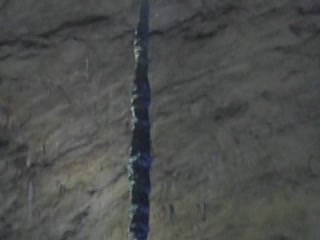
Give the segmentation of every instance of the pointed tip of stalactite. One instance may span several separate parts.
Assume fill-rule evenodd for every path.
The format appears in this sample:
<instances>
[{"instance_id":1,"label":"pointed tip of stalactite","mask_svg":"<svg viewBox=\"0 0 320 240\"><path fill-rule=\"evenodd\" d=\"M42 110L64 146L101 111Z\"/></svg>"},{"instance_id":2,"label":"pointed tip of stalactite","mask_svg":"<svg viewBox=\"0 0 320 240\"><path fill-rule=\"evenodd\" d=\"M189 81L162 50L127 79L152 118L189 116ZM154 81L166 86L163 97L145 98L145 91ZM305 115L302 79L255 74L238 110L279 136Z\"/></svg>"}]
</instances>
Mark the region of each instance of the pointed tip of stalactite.
<instances>
[{"instance_id":1,"label":"pointed tip of stalactite","mask_svg":"<svg viewBox=\"0 0 320 240\"><path fill-rule=\"evenodd\" d=\"M137 31L138 32L142 34L147 34L149 31L149 1L147 0L140 0L139 18L138 20Z\"/></svg>"},{"instance_id":2,"label":"pointed tip of stalactite","mask_svg":"<svg viewBox=\"0 0 320 240\"><path fill-rule=\"evenodd\" d=\"M135 62L136 60L138 66L143 68L148 66L148 57L149 35L149 1L147 0L140 0L140 4L139 15L137 24L135 32L135 35L133 43L134 43L134 48ZM142 72L146 71L146 69L143 69ZM136 70L140 72L142 70Z\"/></svg>"},{"instance_id":3,"label":"pointed tip of stalactite","mask_svg":"<svg viewBox=\"0 0 320 240\"><path fill-rule=\"evenodd\" d=\"M148 18L149 16L149 0L140 0L140 9L139 18L144 19L144 18Z\"/></svg>"}]
</instances>

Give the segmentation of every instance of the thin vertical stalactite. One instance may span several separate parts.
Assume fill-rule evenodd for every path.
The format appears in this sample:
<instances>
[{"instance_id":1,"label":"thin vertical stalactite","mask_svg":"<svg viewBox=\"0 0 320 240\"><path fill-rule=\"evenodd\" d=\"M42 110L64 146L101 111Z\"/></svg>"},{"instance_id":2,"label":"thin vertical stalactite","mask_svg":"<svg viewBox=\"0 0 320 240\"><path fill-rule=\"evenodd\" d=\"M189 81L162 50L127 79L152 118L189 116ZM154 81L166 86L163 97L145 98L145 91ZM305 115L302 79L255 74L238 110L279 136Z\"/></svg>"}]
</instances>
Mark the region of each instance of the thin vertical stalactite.
<instances>
[{"instance_id":1,"label":"thin vertical stalactite","mask_svg":"<svg viewBox=\"0 0 320 240\"><path fill-rule=\"evenodd\" d=\"M31 178L28 183L28 218L29 224L31 224L33 220L33 200L34 202L33 197L34 193L33 186L33 182Z\"/></svg>"},{"instance_id":2,"label":"thin vertical stalactite","mask_svg":"<svg viewBox=\"0 0 320 240\"><path fill-rule=\"evenodd\" d=\"M135 68L135 73L133 83L131 103L132 121L132 138L130 152L130 157L128 163L128 172L130 196L130 208L129 210L130 220L128 232L129 236L129 240L147 240L149 231L149 219L150 203L149 196L151 188L150 177L150 172L152 161L149 110L151 99L151 91L148 76L148 56L149 34L149 4L148 0L141 0L140 4L139 17L135 33L134 40Z\"/></svg>"}]
</instances>

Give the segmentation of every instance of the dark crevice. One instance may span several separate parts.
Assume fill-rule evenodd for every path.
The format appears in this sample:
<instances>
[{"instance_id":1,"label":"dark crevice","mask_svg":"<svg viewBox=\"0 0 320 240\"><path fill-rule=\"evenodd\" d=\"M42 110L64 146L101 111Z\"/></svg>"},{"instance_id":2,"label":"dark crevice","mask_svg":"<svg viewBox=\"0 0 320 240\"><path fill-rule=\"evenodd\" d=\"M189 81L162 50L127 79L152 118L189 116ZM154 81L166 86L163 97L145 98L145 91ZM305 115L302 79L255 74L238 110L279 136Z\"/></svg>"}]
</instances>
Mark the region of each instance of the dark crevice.
<instances>
[{"instance_id":1,"label":"dark crevice","mask_svg":"<svg viewBox=\"0 0 320 240\"><path fill-rule=\"evenodd\" d=\"M15 39L6 40L0 41L0 50L4 47L15 47L20 49L18 52L21 52L21 49L28 49L33 48L31 49L42 50L50 48L56 42L52 40L55 37L62 37L62 33L69 30L74 30L78 28L82 28L101 23L104 24L109 22L111 18L109 16L101 15L95 16L89 16L82 19L70 21L65 22L54 28L48 31L39 34L31 35L25 35ZM4 60L14 55L11 53L5 53L2 57L0 54L0 60Z\"/></svg>"},{"instance_id":2,"label":"dark crevice","mask_svg":"<svg viewBox=\"0 0 320 240\"><path fill-rule=\"evenodd\" d=\"M267 18L274 17L276 15L283 14L284 11L288 11L288 8L286 8L286 5L280 5L282 6L271 7L263 11L256 14L250 16L248 19L251 23L251 21L253 22L260 18Z\"/></svg>"},{"instance_id":3,"label":"dark crevice","mask_svg":"<svg viewBox=\"0 0 320 240\"><path fill-rule=\"evenodd\" d=\"M90 145L91 143L92 145L92 139L91 139L87 141L73 146L69 148L64 150L65 151L60 152L54 157L46 162L48 163L46 164L53 165L53 163L62 158L75 151Z\"/></svg>"},{"instance_id":4,"label":"dark crevice","mask_svg":"<svg viewBox=\"0 0 320 240\"><path fill-rule=\"evenodd\" d=\"M47 39L68 29L81 28L96 24L106 22L104 23L108 23L110 20L111 19L110 16L100 15L96 15L98 16L88 16L82 19L70 21L65 22L60 25L54 29L38 35L40 37L45 38Z\"/></svg>"},{"instance_id":5,"label":"dark crevice","mask_svg":"<svg viewBox=\"0 0 320 240\"><path fill-rule=\"evenodd\" d=\"M134 35L134 31L129 29L130 30L125 30L118 34L112 37L110 40L118 40L123 38L129 35L133 35L132 36Z\"/></svg>"},{"instance_id":6,"label":"dark crevice","mask_svg":"<svg viewBox=\"0 0 320 240\"><path fill-rule=\"evenodd\" d=\"M191 32L184 35L186 36L182 37L186 40L190 40L195 41L202 40L214 37L215 36L219 33L227 28L227 24L220 24L222 25L218 25L215 29L207 31L197 32Z\"/></svg>"},{"instance_id":7,"label":"dark crevice","mask_svg":"<svg viewBox=\"0 0 320 240\"><path fill-rule=\"evenodd\" d=\"M228 105L224 107L217 108L214 114L214 120L217 121L226 121L226 120L237 116L240 114L247 112L249 105L247 102L233 102Z\"/></svg>"},{"instance_id":8,"label":"dark crevice","mask_svg":"<svg viewBox=\"0 0 320 240\"><path fill-rule=\"evenodd\" d=\"M81 211L72 218L71 222L73 225L77 225L77 226L81 224L81 222L82 224L84 220L89 214L89 207L86 207L85 209Z\"/></svg>"},{"instance_id":9,"label":"dark crevice","mask_svg":"<svg viewBox=\"0 0 320 240\"><path fill-rule=\"evenodd\" d=\"M315 23L311 23L309 24L303 24L305 25L299 24L290 24L289 26L289 30L294 34L297 36L300 36L304 34L304 33L307 34L316 35L320 33L320 27Z\"/></svg>"},{"instance_id":10,"label":"dark crevice","mask_svg":"<svg viewBox=\"0 0 320 240\"><path fill-rule=\"evenodd\" d=\"M315 4L310 7L301 7L301 6L296 8L297 13L304 16L307 15L320 15L320 4Z\"/></svg>"},{"instance_id":11,"label":"dark crevice","mask_svg":"<svg viewBox=\"0 0 320 240\"><path fill-rule=\"evenodd\" d=\"M183 39L188 40L201 40L211 38L215 36L223 30L227 28L228 24L224 23L217 25L214 24L217 18L231 13L238 9L238 7L233 5L228 5L223 8L216 10L203 11L199 11L195 13L189 17L181 21L178 21L170 26L164 29L155 29L150 32L150 36L162 36L166 35L171 34L182 36ZM198 30L200 25L201 26L208 23L212 22L213 27L205 27L205 29L201 31Z\"/></svg>"},{"instance_id":12,"label":"dark crevice","mask_svg":"<svg viewBox=\"0 0 320 240\"><path fill-rule=\"evenodd\" d=\"M83 210L82 210L73 217L71 221L72 228L65 231L60 240L67 240L73 238L81 229L86 218L89 214L90 207L87 207Z\"/></svg>"},{"instance_id":13,"label":"dark crevice","mask_svg":"<svg viewBox=\"0 0 320 240\"><path fill-rule=\"evenodd\" d=\"M116 172L114 177L109 181L106 187L109 187L113 185L117 182L120 180L118 179L120 179L127 174L127 170L126 167L122 167L120 171Z\"/></svg>"},{"instance_id":14,"label":"dark crevice","mask_svg":"<svg viewBox=\"0 0 320 240\"><path fill-rule=\"evenodd\" d=\"M230 4L224 5L215 9L210 9L209 7L205 6L206 4L201 8L200 17L201 15L202 20L216 19L219 17L230 14L236 11L237 10L241 9L241 7L232 3L233 4Z\"/></svg>"},{"instance_id":15,"label":"dark crevice","mask_svg":"<svg viewBox=\"0 0 320 240\"><path fill-rule=\"evenodd\" d=\"M181 21L177 21L177 22L164 29L155 29L151 31L150 32L150 36L161 36L175 31L176 30L180 30L178 29L184 28L185 25L192 22L196 19L201 16L201 13L199 11L191 16Z\"/></svg>"},{"instance_id":16,"label":"dark crevice","mask_svg":"<svg viewBox=\"0 0 320 240\"><path fill-rule=\"evenodd\" d=\"M42 39L38 36L25 36L27 37L23 37L16 39L8 40L4 40L0 42L0 49L3 47L10 47L29 48L37 48L39 49L48 48L50 45L46 40Z\"/></svg>"},{"instance_id":17,"label":"dark crevice","mask_svg":"<svg viewBox=\"0 0 320 240\"><path fill-rule=\"evenodd\" d=\"M320 29L317 30L311 33L311 36L308 37L302 41L301 41L298 43L292 45L278 46L273 47L271 50L280 52L286 54L292 54L301 55L301 53L299 53L299 47L304 46L308 43L312 41L317 38L320 34ZM307 56L306 54L303 55Z\"/></svg>"},{"instance_id":18,"label":"dark crevice","mask_svg":"<svg viewBox=\"0 0 320 240\"><path fill-rule=\"evenodd\" d=\"M180 79L174 82L170 83L170 85L166 85L159 89L154 92L155 95L161 95L168 92L173 90L177 87L194 82L194 80L198 80L206 76L209 76L215 72L217 70L214 68L210 69L207 69L193 76L191 76L187 78Z\"/></svg>"}]
</instances>

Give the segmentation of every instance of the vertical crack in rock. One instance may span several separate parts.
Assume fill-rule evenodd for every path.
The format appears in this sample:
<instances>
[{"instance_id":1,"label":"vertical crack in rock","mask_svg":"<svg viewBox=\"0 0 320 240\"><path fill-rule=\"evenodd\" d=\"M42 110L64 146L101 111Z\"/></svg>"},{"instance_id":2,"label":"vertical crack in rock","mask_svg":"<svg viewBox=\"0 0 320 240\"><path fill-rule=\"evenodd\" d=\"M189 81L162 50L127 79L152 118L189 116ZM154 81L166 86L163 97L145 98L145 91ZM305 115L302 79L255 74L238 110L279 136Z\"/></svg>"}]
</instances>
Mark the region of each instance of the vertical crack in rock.
<instances>
[{"instance_id":1,"label":"vertical crack in rock","mask_svg":"<svg viewBox=\"0 0 320 240\"><path fill-rule=\"evenodd\" d=\"M149 209L150 205L149 200L149 196L151 187L150 180L150 170L152 161L151 150L150 128L149 111L148 111L151 99L150 86L148 80L148 53L149 31L149 4L148 0L141 0L140 7L139 17L135 34L134 44L135 62L135 74L133 84L131 104L132 118L133 124L132 129L133 133L130 152L130 156L128 164L128 173L130 193L130 207L129 240L145 240L148 238L149 228Z\"/></svg>"}]
</instances>

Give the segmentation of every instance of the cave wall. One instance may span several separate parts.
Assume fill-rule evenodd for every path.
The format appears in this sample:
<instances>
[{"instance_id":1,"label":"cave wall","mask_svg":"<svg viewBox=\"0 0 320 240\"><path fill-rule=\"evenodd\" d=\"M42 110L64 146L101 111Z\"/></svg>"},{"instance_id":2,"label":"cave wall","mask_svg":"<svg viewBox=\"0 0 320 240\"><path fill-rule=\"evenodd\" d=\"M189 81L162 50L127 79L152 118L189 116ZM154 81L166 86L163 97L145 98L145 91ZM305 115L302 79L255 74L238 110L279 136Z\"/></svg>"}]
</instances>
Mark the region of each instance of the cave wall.
<instances>
[{"instance_id":1,"label":"cave wall","mask_svg":"<svg viewBox=\"0 0 320 240\"><path fill-rule=\"evenodd\" d=\"M152 129L154 164L152 172L152 206L150 239L289 240L318 240L320 216L319 109L320 95L320 4L315 0L281 0L201 1L181 0L169 1L151 1L152 13L150 79L152 86ZM133 55L132 42L137 6L135 1L63 0L1 0L0 8L0 240L40 240L125 239L128 220L128 188L126 168L130 138L130 89L133 76Z\"/></svg>"}]
</instances>

